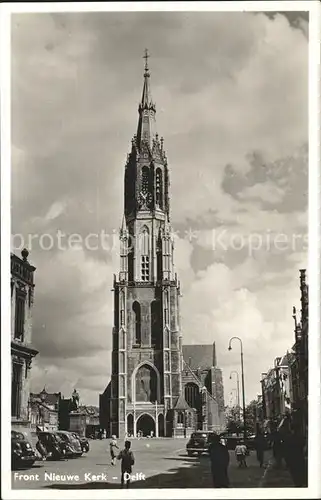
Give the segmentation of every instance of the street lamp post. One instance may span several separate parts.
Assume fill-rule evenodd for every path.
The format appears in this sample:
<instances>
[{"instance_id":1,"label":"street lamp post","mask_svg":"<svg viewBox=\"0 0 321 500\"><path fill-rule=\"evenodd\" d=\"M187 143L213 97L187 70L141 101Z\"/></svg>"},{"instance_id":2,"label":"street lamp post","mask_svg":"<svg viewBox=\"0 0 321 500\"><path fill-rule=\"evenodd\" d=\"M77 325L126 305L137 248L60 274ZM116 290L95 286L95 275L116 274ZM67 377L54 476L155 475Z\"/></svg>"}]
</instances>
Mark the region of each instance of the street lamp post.
<instances>
[{"instance_id":1,"label":"street lamp post","mask_svg":"<svg viewBox=\"0 0 321 500\"><path fill-rule=\"evenodd\" d=\"M230 376L229 378L232 379L232 374L234 374L236 375L237 385L237 402L238 414L239 420L240 418L240 400L239 383L239 375L237 371L231 371Z\"/></svg>"},{"instance_id":2,"label":"street lamp post","mask_svg":"<svg viewBox=\"0 0 321 500\"><path fill-rule=\"evenodd\" d=\"M240 344L241 354L241 370L242 386L242 390L243 410L243 421L244 431L243 436L244 434L244 439L246 439L246 415L245 398L245 394L244 373L243 352L243 347L242 340L238 337L233 337L229 340L229 344L228 351L232 350L232 345L231 347L232 342L234 339L239 340Z\"/></svg>"}]
</instances>

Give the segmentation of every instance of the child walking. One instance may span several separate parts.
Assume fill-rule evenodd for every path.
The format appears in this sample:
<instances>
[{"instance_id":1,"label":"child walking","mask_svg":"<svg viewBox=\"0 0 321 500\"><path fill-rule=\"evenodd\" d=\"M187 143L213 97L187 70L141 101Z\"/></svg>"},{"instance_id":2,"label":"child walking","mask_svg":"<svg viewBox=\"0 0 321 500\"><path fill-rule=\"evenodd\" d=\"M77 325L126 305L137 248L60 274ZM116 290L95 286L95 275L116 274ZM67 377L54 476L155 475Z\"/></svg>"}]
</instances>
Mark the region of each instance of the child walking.
<instances>
[{"instance_id":1,"label":"child walking","mask_svg":"<svg viewBox=\"0 0 321 500\"><path fill-rule=\"evenodd\" d=\"M118 444L117 446L116 436L114 435L112 435L112 438L110 442L110 449L111 461L111 465L115 465L116 455L116 451L115 453L116 448L119 449Z\"/></svg>"}]
</instances>

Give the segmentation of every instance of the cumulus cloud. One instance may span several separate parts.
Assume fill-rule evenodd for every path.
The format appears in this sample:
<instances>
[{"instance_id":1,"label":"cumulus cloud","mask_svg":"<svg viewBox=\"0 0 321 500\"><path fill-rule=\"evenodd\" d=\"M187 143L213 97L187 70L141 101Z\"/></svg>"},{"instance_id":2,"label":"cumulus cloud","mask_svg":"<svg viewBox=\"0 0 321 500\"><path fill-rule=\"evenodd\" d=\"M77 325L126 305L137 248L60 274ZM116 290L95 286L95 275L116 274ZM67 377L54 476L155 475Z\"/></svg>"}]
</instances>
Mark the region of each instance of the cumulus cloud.
<instances>
[{"instance_id":1,"label":"cumulus cloud","mask_svg":"<svg viewBox=\"0 0 321 500\"><path fill-rule=\"evenodd\" d=\"M306 229L307 175L307 59L308 53L307 20L299 14L294 18L281 13L268 16L263 13L143 13L95 13L17 14L12 16L12 232L29 244L31 261L36 265L36 296L34 312L34 344L40 351L34 370L34 389L41 389L44 372L51 390L62 389L67 395L76 383L82 397L94 405L107 384L110 368L111 333L113 313L112 276L119 268L117 237L123 210L123 178L126 155L137 126L137 107L142 85L142 52L147 45L152 55L150 60L152 92L157 108L158 132L164 136L171 177L171 207L173 228L179 233L175 239L175 262L182 289L182 323L185 342L218 342L219 359L226 372L238 360L226 352L226 338L239 332L246 342L248 398L258 390L259 370L292 343L291 317L292 303L298 299L298 266L305 263L305 249L302 245L282 252L261 248L249 255L249 239L253 233L304 233ZM242 250L213 248L213 230L226 230L228 236L240 234L246 243ZM80 243L57 248L57 235L80 235ZM99 242L96 248L89 248L83 242L90 235ZM40 239L43 234L53 245L45 251ZM269 360L261 346L269 341ZM106 234L103 246L97 238L103 230ZM191 229L197 232L195 237L187 237Z\"/></svg>"}]
</instances>

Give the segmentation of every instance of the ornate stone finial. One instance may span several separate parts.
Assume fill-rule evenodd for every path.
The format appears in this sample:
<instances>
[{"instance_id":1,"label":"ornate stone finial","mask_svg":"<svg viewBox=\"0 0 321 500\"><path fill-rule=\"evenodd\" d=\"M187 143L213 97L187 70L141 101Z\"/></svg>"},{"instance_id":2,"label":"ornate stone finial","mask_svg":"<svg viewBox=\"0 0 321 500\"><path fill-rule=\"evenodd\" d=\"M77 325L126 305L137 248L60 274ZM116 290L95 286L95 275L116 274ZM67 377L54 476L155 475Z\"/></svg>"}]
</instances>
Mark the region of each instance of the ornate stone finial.
<instances>
[{"instance_id":1,"label":"ornate stone finial","mask_svg":"<svg viewBox=\"0 0 321 500\"><path fill-rule=\"evenodd\" d=\"M22 257L24 261L27 261L27 259L29 255L29 252L25 247L21 252Z\"/></svg>"},{"instance_id":2,"label":"ornate stone finial","mask_svg":"<svg viewBox=\"0 0 321 500\"><path fill-rule=\"evenodd\" d=\"M161 146L161 150L163 150L164 139L162 136L160 140Z\"/></svg>"}]
</instances>

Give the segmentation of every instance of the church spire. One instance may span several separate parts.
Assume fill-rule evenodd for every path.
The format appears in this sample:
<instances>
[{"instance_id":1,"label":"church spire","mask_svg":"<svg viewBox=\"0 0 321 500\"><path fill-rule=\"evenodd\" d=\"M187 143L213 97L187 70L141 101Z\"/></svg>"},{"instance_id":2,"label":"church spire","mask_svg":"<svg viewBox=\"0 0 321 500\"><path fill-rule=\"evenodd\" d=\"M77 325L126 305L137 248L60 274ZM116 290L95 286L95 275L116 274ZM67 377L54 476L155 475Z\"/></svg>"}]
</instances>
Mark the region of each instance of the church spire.
<instances>
[{"instance_id":1,"label":"church spire","mask_svg":"<svg viewBox=\"0 0 321 500\"><path fill-rule=\"evenodd\" d=\"M145 59L144 76L144 80L143 87L142 96L138 111L139 113L139 118L137 132L137 136L136 143L139 149L141 149L144 142L151 150L152 146L153 140L156 136L156 125L155 116L156 110L155 105L152 101L151 97L150 84L150 74L148 64L148 59L150 56L147 49L145 49L145 53L143 57Z\"/></svg>"}]
</instances>

